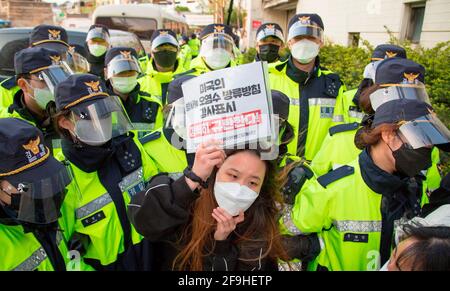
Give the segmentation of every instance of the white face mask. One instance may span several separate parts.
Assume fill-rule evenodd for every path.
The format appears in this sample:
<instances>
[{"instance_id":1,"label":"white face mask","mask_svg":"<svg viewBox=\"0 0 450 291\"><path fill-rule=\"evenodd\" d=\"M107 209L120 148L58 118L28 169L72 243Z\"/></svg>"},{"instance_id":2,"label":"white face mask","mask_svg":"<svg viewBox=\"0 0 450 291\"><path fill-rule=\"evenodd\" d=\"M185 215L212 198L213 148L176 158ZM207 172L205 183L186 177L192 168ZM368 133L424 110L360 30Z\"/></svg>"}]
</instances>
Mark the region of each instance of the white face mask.
<instances>
[{"instance_id":1,"label":"white face mask","mask_svg":"<svg viewBox=\"0 0 450 291\"><path fill-rule=\"evenodd\" d=\"M215 198L219 206L220 207L227 211L230 215L234 216L238 215L240 210L245 212L255 201L259 194L247 187L238 183L224 182L220 182L216 180L214 187L214 192Z\"/></svg>"},{"instance_id":2,"label":"white face mask","mask_svg":"<svg viewBox=\"0 0 450 291\"><path fill-rule=\"evenodd\" d=\"M390 262L390 260L388 260L381 268L379 271L390 271L388 269L388 265Z\"/></svg>"},{"instance_id":3,"label":"white face mask","mask_svg":"<svg viewBox=\"0 0 450 291\"><path fill-rule=\"evenodd\" d=\"M215 49L210 52L210 53L206 54L203 56L206 64L212 69L215 70L224 68L230 63L231 59L230 53L227 51L223 49Z\"/></svg>"},{"instance_id":4,"label":"white face mask","mask_svg":"<svg viewBox=\"0 0 450 291\"><path fill-rule=\"evenodd\" d=\"M46 109L47 106L49 102L54 101L54 97L52 93L49 89L46 89L34 88L33 92L34 96L33 96L35 101L41 109Z\"/></svg>"},{"instance_id":5,"label":"white face mask","mask_svg":"<svg viewBox=\"0 0 450 291\"><path fill-rule=\"evenodd\" d=\"M97 57L101 56L106 53L107 49L107 47L102 45L92 44L93 45L88 45L89 52L94 56Z\"/></svg>"},{"instance_id":6,"label":"white face mask","mask_svg":"<svg viewBox=\"0 0 450 291\"><path fill-rule=\"evenodd\" d=\"M112 77L111 80L112 85L114 89L118 91L119 93L126 94L132 91L136 86L138 82L137 83L137 79L136 75L131 77Z\"/></svg>"},{"instance_id":7,"label":"white face mask","mask_svg":"<svg viewBox=\"0 0 450 291\"><path fill-rule=\"evenodd\" d=\"M294 44L292 47L291 52L293 57L302 64L307 64L311 62L319 53L320 47L316 42L306 39L302 39Z\"/></svg>"}]
</instances>

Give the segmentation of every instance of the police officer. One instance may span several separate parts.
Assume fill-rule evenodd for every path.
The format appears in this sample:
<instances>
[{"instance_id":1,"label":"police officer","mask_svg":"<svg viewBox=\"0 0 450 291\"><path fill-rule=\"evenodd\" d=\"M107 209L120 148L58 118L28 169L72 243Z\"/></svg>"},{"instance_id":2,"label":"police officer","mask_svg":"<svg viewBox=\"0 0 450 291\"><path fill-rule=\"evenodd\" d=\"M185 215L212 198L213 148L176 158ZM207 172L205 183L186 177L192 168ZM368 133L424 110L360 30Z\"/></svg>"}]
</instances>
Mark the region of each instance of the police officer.
<instances>
[{"instance_id":1,"label":"police officer","mask_svg":"<svg viewBox=\"0 0 450 291\"><path fill-rule=\"evenodd\" d=\"M45 138L38 129L26 121L15 118L1 118L0 123L0 256L0 270L32 271L37 270L44 271L87 270L92 269L85 265L79 254L70 252L64 234L74 225L68 225L70 218L64 215L64 210L70 202L79 197L76 188L70 186L71 177L65 166L56 160L50 155L50 151L43 142ZM70 260L73 254L74 260Z\"/></svg>"},{"instance_id":2,"label":"police officer","mask_svg":"<svg viewBox=\"0 0 450 291\"><path fill-rule=\"evenodd\" d=\"M320 67L318 54L323 43L323 32L324 28L321 17L316 14L297 14L289 21L288 43L291 53L289 59L270 68L270 78L271 88L281 91L291 99L291 106L289 116L289 121L294 127L297 136L288 146L289 152L294 155L304 156L307 160L311 160L319 149L328 130L333 124L332 118L337 99L342 98L344 87L338 75Z\"/></svg>"},{"instance_id":3,"label":"police officer","mask_svg":"<svg viewBox=\"0 0 450 291\"><path fill-rule=\"evenodd\" d=\"M416 99L430 103L427 93L425 89L424 80L425 71L424 67L410 60L402 58L393 58L384 60L377 64L376 71L371 75L375 75L375 85L365 89L359 98L360 106L367 115L364 120L362 125L372 122L373 113L381 104L389 100L406 98L409 99ZM311 166L317 175L322 175L333 169L346 164L350 162L358 156L361 150L355 146L355 135L360 126L356 121L352 123L340 124L330 128L322 146L311 163ZM426 180L424 183L424 190L431 191L438 187L441 179L437 165L439 162L439 150L435 147L432 152L432 166L426 170ZM404 76L416 76L415 82L418 84L409 84L408 79Z\"/></svg>"},{"instance_id":4,"label":"police officer","mask_svg":"<svg viewBox=\"0 0 450 291\"><path fill-rule=\"evenodd\" d=\"M191 49L192 53L192 58L196 58L198 56L201 44L200 40L198 39L196 34L194 33L193 33L188 41L188 44Z\"/></svg>"},{"instance_id":5,"label":"police officer","mask_svg":"<svg viewBox=\"0 0 450 291\"><path fill-rule=\"evenodd\" d=\"M105 25L95 24L90 27L87 35L85 44L89 54L88 55L87 59L90 65L90 69L89 73L96 75L102 78L104 77L104 64L105 56L107 51L110 46L110 36L108 28Z\"/></svg>"},{"instance_id":6,"label":"police officer","mask_svg":"<svg viewBox=\"0 0 450 291\"><path fill-rule=\"evenodd\" d=\"M236 47L234 41L234 34L231 27L223 24L209 24L200 32L201 46L199 56L191 61L191 71L187 71L191 74L197 75L214 70L236 66Z\"/></svg>"},{"instance_id":7,"label":"police officer","mask_svg":"<svg viewBox=\"0 0 450 291\"><path fill-rule=\"evenodd\" d=\"M67 63L74 73L88 73L90 69L90 65L88 61L87 62L88 53L85 47L81 45L75 44L70 44L69 47L67 55L66 63Z\"/></svg>"},{"instance_id":8,"label":"police officer","mask_svg":"<svg viewBox=\"0 0 450 291\"><path fill-rule=\"evenodd\" d=\"M361 122L364 114L359 106L359 98L364 90L373 85L375 81L375 74L376 68L381 61L385 59L394 57L406 59L407 58L405 49L399 46L388 44L381 44L376 47L372 54L370 63L366 65L363 75L363 79L359 85L358 88L346 91L343 96L342 103L336 104L334 119L335 122L343 122L348 123L357 122Z\"/></svg>"},{"instance_id":9,"label":"police officer","mask_svg":"<svg viewBox=\"0 0 450 291\"><path fill-rule=\"evenodd\" d=\"M257 60L266 61L269 63L274 63L278 61L280 57L279 52L284 44L284 37L282 29L277 23L263 23L258 29L256 35L256 46L257 54L255 58Z\"/></svg>"},{"instance_id":10,"label":"police officer","mask_svg":"<svg viewBox=\"0 0 450 291\"><path fill-rule=\"evenodd\" d=\"M186 71L190 69L190 65L192 58L192 51L189 45L188 44L189 39L188 37L183 35L179 41L180 47L180 62L182 59L182 64L184 68Z\"/></svg>"},{"instance_id":11,"label":"police officer","mask_svg":"<svg viewBox=\"0 0 450 291\"><path fill-rule=\"evenodd\" d=\"M28 42L30 47L41 47L56 50L60 56L62 61L66 61L67 57L69 45L68 44L68 38L66 30L60 26L48 25L43 24L34 27L30 34ZM7 108L13 102L14 94L21 89L16 83L15 77L12 77L2 81L0 88L0 107ZM15 53L26 48L26 46L18 45L15 49Z\"/></svg>"},{"instance_id":12,"label":"police officer","mask_svg":"<svg viewBox=\"0 0 450 291\"><path fill-rule=\"evenodd\" d=\"M18 52L15 56L15 69L17 84L20 90L16 92L13 99L13 103L8 106L7 116L22 118L36 125L44 134L45 138L43 142L52 150L60 149L59 140L54 131L50 116L54 109L54 89L58 83L68 77L71 73L64 61L61 61L60 54L56 51L40 47L31 47Z\"/></svg>"},{"instance_id":13,"label":"police officer","mask_svg":"<svg viewBox=\"0 0 450 291\"><path fill-rule=\"evenodd\" d=\"M167 93L168 84L173 80L174 76L184 72L184 68L181 61L178 59L179 49L179 45L174 32L166 29L160 29L162 30L157 30L152 34L151 43L151 58L147 66L146 75L139 79L141 86L141 90L146 92L155 98L158 98L163 106L167 103L166 97Z\"/></svg>"},{"instance_id":14,"label":"police officer","mask_svg":"<svg viewBox=\"0 0 450 291\"><path fill-rule=\"evenodd\" d=\"M324 247L315 261L308 267L312 270L376 270L388 260L391 253L394 224L418 215L420 211L423 194L419 179L413 179L431 165L431 152L434 145L441 146L450 143L450 132L437 117L429 104L418 100L393 98L377 107L372 123L362 128L358 134L360 142L365 148L355 160L313 180L308 181L296 198L294 208L282 217L282 221L289 233L309 233L318 232L324 243ZM404 77L394 71L386 78L397 79L398 84ZM416 77L408 75L408 82L415 84ZM390 90L404 89L394 85Z\"/></svg>"},{"instance_id":15,"label":"police officer","mask_svg":"<svg viewBox=\"0 0 450 291\"><path fill-rule=\"evenodd\" d=\"M138 82L138 77L141 72L137 58L137 53L133 48L121 47L115 47L108 50L105 59L105 77L108 89L115 95L119 96L130 119L133 124L134 129L136 129L140 137L153 130L162 126L162 105L159 99L152 96L146 92L142 91Z\"/></svg>"},{"instance_id":16,"label":"police officer","mask_svg":"<svg viewBox=\"0 0 450 291\"><path fill-rule=\"evenodd\" d=\"M98 270L149 270L152 266L152 246L138 234L127 218L126 207L134 194L144 189L147 182L156 172L153 162L145 153L140 143L133 139L133 134L129 132L132 126L126 113L118 97L109 95L98 77L90 74L76 74L71 76L57 86L55 94L57 112L54 119L62 139L62 153L72 172L82 196L75 209L75 228L70 237L73 244L79 246L79 252L83 254L86 262Z\"/></svg>"}]
</instances>

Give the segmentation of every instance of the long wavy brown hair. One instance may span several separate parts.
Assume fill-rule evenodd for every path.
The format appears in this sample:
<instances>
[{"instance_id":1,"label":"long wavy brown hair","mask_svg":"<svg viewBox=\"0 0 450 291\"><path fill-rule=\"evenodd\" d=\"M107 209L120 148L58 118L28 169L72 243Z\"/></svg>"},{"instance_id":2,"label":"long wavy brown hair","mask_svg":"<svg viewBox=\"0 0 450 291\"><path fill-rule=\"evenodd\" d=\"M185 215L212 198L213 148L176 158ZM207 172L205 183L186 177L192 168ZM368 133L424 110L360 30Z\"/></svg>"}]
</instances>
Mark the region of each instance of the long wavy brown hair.
<instances>
[{"instance_id":1,"label":"long wavy brown hair","mask_svg":"<svg viewBox=\"0 0 450 291\"><path fill-rule=\"evenodd\" d=\"M288 261L288 256L282 244L277 219L283 200L280 191L286 179L287 173L279 173L274 163L265 160L266 172L262 187L258 197L252 205L245 213L245 220L236 227L234 244L264 245L266 250L261 257L263 258L267 257L275 261L278 259ZM179 242L182 246L181 250L174 260L172 269L179 270L202 271L204 258L212 254L215 246L214 234L216 226L216 222L211 214L218 205L214 197L214 185L217 169L211 174L209 187L201 191L200 196L191 209L191 221L180 238ZM232 152L227 152L227 157L242 151L237 150ZM259 257L252 259L240 258L242 260L253 260L257 261ZM259 156L258 151L248 150Z\"/></svg>"}]
</instances>

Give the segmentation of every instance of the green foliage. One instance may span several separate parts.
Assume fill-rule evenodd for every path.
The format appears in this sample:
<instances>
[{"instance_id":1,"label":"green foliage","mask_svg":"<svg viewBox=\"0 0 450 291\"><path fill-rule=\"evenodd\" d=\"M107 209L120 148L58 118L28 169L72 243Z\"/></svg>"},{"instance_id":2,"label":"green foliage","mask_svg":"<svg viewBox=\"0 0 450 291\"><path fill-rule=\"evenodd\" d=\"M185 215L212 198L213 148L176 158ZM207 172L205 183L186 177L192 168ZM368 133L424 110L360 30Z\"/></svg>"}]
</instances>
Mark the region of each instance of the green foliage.
<instances>
[{"instance_id":1,"label":"green foliage","mask_svg":"<svg viewBox=\"0 0 450 291\"><path fill-rule=\"evenodd\" d=\"M241 64L245 64L253 62L256 56L257 52L255 48L249 48L245 53L240 56L239 63Z\"/></svg>"},{"instance_id":2,"label":"green foliage","mask_svg":"<svg viewBox=\"0 0 450 291\"><path fill-rule=\"evenodd\" d=\"M190 12L190 9L188 7L184 6L176 6L175 9L175 11L180 13L183 12Z\"/></svg>"}]
</instances>

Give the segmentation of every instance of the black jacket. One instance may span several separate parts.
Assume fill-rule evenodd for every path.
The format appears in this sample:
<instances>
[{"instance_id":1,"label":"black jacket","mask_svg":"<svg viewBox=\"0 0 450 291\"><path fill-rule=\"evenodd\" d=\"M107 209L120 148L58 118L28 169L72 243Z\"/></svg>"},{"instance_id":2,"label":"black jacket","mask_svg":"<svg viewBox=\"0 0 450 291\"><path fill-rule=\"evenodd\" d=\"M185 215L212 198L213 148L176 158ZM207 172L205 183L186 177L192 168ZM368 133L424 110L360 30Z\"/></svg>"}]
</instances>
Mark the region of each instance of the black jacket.
<instances>
[{"instance_id":1,"label":"black jacket","mask_svg":"<svg viewBox=\"0 0 450 291\"><path fill-rule=\"evenodd\" d=\"M155 270L171 270L173 261L183 246L180 242L180 238L184 230L191 220L191 211L193 204L199 196L198 191L191 191L183 176L175 181L166 175L162 174L154 177L145 191L134 196L128 207L129 219L136 229L140 233L155 244L156 263ZM253 242L235 243L235 232L226 240L216 242L210 255L205 257L202 270L209 271L250 271L257 270L266 271L278 269L277 262L261 255L268 251L264 243L260 244ZM297 237L286 237L284 241L290 256L309 260L315 257L320 250L317 237L295 236ZM236 232L244 233L237 226Z\"/></svg>"}]
</instances>

